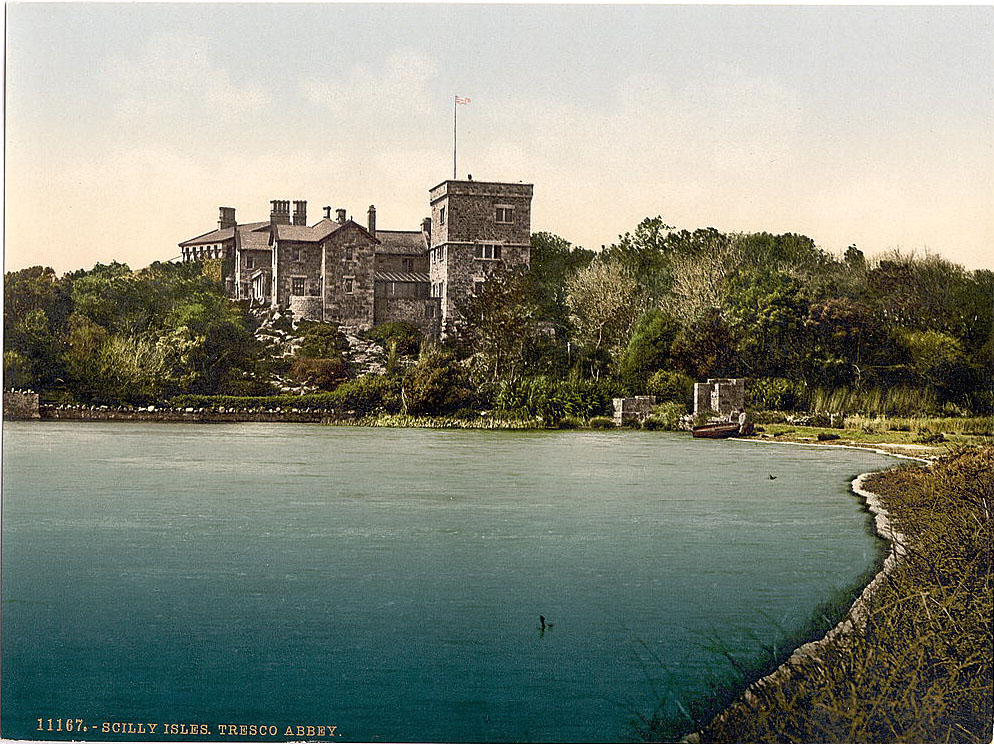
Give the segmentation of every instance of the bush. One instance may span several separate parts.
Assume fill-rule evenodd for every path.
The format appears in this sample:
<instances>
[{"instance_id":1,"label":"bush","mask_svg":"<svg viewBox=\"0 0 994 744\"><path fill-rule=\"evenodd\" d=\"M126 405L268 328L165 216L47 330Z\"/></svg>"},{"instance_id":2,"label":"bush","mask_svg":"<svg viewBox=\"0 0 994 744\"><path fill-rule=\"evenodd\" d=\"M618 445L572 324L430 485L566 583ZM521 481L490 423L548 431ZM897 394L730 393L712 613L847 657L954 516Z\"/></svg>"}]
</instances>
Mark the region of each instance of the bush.
<instances>
[{"instance_id":1,"label":"bush","mask_svg":"<svg viewBox=\"0 0 994 744\"><path fill-rule=\"evenodd\" d=\"M340 385L332 394L337 402L337 408L343 408L364 415L382 410L392 414L400 410L400 388L397 380L389 377L376 375L364 375Z\"/></svg>"},{"instance_id":2,"label":"bush","mask_svg":"<svg viewBox=\"0 0 994 744\"><path fill-rule=\"evenodd\" d=\"M324 390L333 390L348 377L348 367L343 358L302 358L295 360L290 370L290 377L299 382L317 387Z\"/></svg>"},{"instance_id":3,"label":"bush","mask_svg":"<svg viewBox=\"0 0 994 744\"><path fill-rule=\"evenodd\" d=\"M646 392L650 395L655 395L660 402L671 401L686 404L693 401L693 389L694 381L684 373L676 371L661 370L654 373L649 379L646 385Z\"/></svg>"},{"instance_id":4,"label":"bush","mask_svg":"<svg viewBox=\"0 0 994 744\"><path fill-rule=\"evenodd\" d=\"M836 440L840 439L840 435L832 433L824 432L819 432L817 435L817 441L829 441Z\"/></svg>"},{"instance_id":5,"label":"bush","mask_svg":"<svg viewBox=\"0 0 994 744\"><path fill-rule=\"evenodd\" d=\"M921 429L915 440L915 442L923 444L936 444L948 441L942 432L933 432L928 429Z\"/></svg>"},{"instance_id":6,"label":"bush","mask_svg":"<svg viewBox=\"0 0 994 744\"><path fill-rule=\"evenodd\" d=\"M409 369L403 378L403 397L406 413L414 415L447 415L470 406L475 402L475 394L469 383L467 372L459 363L450 352L437 345L423 348L418 362Z\"/></svg>"},{"instance_id":7,"label":"bush","mask_svg":"<svg viewBox=\"0 0 994 744\"><path fill-rule=\"evenodd\" d=\"M396 352L403 355L411 356L419 354L424 336L418 328L410 323L402 321L391 321L378 325L364 335L370 340L375 341L386 349L390 348L391 342L396 342Z\"/></svg>"},{"instance_id":8,"label":"bush","mask_svg":"<svg viewBox=\"0 0 994 744\"><path fill-rule=\"evenodd\" d=\"M558 428L565 430L574 430L584 428L584 421L578 417L568 416L561 419L558 423Z\"/></svg>"},{"instance_id":9,"label":"bush","mask_svg":"<svg viewBox=\"0 0 994 744\"><path fill-rule=\"evenodd\" d=\"M595 416L589 419L588 425L592 428L597 429L605 429L614 428L615 424L613 418L605 416Z\"/></svg>"},{"instance_id":10,"label":"bush","mask_svg":"<svg viewBox=\"0 0 994 744\"><path fill-rule=\"evenodd\" d=\"M585 420L592 416L602 415L609 409L612 392L606 383L590 380L558 380L543 376L535 376L512 381L506 380L499 383L494 398L495 409L505 415L518 418L542 418L547 424L554 425L565 417L575 417Z\"/></svg>"},{"instance_id":11,"label":"bush","mask_svg":"<svg viewBox=\"0 0 994 744\"><path fill-rule=\"evenodd\" d=\"M746 408L753 410L772 410L787 411L806 410L808 406L808 395L804 384L783 378L755 378L748 380L746 388Z\"/></svg>"},{"instance_id":12,"label":"bush","mask_svg":"<svg viewBox=\"0 0 994 744\"><path fill-rule=\"evenodd\" d=\"M681 418L686 412L686 408L681 404L673 402L666 402L655 407L652 413L646 419L643 423L643 428L648 430L679 431L681 428Z\"/></svg>"},{"instance_id":13,"label":"bush","mask_svg":"<svg viewBox=\"0 0 994 744\"><path fill-rule=\"evenodd\" d=\"M321 323L310 321L302 321L297 328L297 333L303 336L302 342L297 353L298 358L325 359L340 357L342 352L349 348L348 342L336 323Z\"/></svg>"}]
</instances>

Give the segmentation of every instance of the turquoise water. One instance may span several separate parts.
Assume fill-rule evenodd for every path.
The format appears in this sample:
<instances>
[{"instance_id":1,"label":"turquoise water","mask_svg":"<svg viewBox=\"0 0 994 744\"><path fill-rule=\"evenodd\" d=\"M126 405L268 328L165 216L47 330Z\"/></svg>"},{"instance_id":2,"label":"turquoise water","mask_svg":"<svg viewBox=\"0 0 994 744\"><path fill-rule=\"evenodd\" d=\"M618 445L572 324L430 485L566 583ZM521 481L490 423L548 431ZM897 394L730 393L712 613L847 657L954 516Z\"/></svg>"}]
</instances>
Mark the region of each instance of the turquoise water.
<instances>
[{"instance_id":1,"label":"turquoise water","mask_svg":"<svg viewBox=\"0 0 994 744\"><path fill-rule=\"evenodd\" d=\"M276 725L283 740L286 725L336 725L336 741L613 741L632 735L631 718L652 712L660 697L685 704L706 693L708 673L725 667L708 642L716 637L733 652L760 657L759 647L804 626L816 606L839 589L854 589L878 561L880 542L870 534L868 517L848 488L853 476L894 463L875 453L688 439L686 435L632 432L496 432L372 429L256 424L202 426L170 424L15 422L4 424L0 734L8 738L221 740L220 724ZM104 733L103 722L206 723L210 735L190 737ZM83 719L87 732L72 734L37 730L39 719ZM542 633L539 614L554 625Z\"/></svg>"}]
</instances>

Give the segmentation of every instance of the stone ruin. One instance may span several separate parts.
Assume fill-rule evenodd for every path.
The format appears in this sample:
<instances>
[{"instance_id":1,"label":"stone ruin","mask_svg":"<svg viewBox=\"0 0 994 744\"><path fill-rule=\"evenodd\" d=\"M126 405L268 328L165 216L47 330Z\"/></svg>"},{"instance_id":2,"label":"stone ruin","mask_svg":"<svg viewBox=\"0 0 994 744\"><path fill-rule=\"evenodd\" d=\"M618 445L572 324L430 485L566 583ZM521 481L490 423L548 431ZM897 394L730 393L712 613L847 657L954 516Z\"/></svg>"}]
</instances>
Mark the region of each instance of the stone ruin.
<instances>
[{"instance_id":1,"label":"stone ruin","mask_svg":"<svg viewBox=\"0 0 994 744\"><path fill-rule=\"evenodd\" d=\"M736 412L745 411L745 378L719 378L708 379L706 383L694 383L694 415L704 414L710 416L723 416Z\"/></svg>"},{"instance_id":2,"label":"stone ruin","mask_svg":"<svg viewBox=\"0 0 994 744\"><path fill-rule=\"evenodd\" d=\"M638 396L631 398L613 398L613 417L615 426L622 426L634 423L642 424L651 413L653 408L656 404L656 396Z\"/></svg>"}]
</instances>

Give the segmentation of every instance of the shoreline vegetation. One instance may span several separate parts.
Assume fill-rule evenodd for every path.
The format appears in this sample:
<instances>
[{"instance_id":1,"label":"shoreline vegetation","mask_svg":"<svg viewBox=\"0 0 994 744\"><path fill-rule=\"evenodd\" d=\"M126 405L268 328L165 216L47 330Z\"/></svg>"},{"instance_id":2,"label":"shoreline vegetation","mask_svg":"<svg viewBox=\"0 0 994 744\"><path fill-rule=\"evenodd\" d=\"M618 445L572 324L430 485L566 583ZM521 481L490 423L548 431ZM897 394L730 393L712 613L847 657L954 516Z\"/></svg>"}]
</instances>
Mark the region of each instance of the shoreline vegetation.
<instances>
[{"instance_id":1,"label":"shoreline vegetation","mask_svg":"<svg viewBox=\"0 0 994 744\"><path fill-rule=\"evenodd\" d=\"M990 509L994 499L994 446L965 449L938 459L928 468L901 467L858 477L852 487L874 515L877 532L891 544L883 566L839 623L821 638L803 645L770 674L749 685L741 696L732 701L697 731L680 740L689 744L717 744L723 742L816 742L823 744L858 742L954 742L988 744L994 724L994 664L992 568L994 557ZM645 728L645 740L672 741L664 721ZM726 682L722 693L733 687Z\"/></svg>"}]
</instances>

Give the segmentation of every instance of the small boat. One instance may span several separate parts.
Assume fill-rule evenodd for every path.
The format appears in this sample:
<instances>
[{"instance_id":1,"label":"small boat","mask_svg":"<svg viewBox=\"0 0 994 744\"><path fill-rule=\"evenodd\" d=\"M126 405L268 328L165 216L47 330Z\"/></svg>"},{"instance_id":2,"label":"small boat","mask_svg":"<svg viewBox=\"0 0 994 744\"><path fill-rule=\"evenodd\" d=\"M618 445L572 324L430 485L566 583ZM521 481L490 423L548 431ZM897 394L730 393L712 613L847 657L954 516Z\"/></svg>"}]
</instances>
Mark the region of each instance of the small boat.
<instances>
[{"instance_id":1,"label":"small boat","mask_svg":"<svg viewBox=\"0 0 994 744\"><path fill-rule=\"evenodd\" d=\"M737 423L721 423L717 424L709 424L692 428L692 436L695 438L726 438L738 435L740 430L740 425Z\"/></svg>"}]
</instances>

